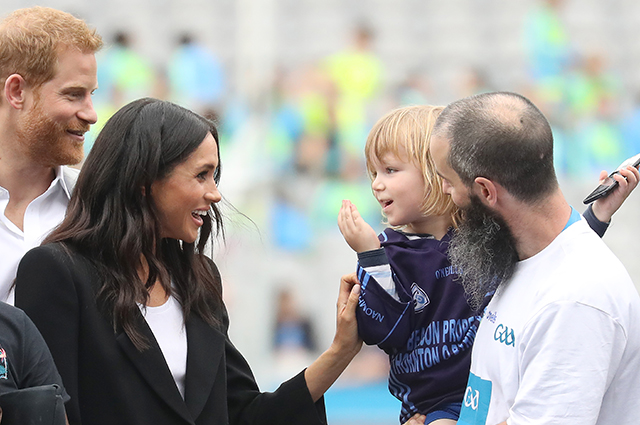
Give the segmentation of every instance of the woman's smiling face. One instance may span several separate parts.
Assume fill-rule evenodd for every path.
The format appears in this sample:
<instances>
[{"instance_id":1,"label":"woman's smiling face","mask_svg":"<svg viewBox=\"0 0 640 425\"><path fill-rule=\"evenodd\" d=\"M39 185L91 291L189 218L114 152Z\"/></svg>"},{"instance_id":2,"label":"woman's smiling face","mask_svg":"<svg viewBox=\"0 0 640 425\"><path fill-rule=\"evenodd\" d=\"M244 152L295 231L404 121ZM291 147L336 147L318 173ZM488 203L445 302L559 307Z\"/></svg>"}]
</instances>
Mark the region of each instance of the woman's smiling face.
<instances>
[{"instance_id":1,"label":"woman's smiling face","mask_svg":"<svg viewBox=\"0 0 640 425\"><path fill-rule=\"evenodd\" d=\"M199 229L203 223L202 215L208 214L211 204L219 202L221 198L214 177L219 164L217 144L213 136L209 132L199 146L186 160L179 164L165 177L154 182L151 187L151 195L158 213L160 223L161 238L170 238L192 243L196 241Z\"/></svg>"}]
</instances>

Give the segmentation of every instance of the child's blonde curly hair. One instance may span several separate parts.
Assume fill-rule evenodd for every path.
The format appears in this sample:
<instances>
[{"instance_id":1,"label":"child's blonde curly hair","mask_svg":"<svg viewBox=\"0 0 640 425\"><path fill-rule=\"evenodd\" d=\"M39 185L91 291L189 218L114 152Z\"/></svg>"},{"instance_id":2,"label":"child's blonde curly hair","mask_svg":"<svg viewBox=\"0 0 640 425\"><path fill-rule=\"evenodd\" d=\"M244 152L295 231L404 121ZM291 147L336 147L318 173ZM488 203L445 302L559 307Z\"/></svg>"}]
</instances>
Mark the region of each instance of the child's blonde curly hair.
<instances>
[{"instance_id":1,"label":"child's blonde curly hair","mask_svg":"<svg viewBox=\"0 0 640 425\"><path fill-rule=\"evenodd\" d=\"M404 149L409 160L422 170L425 183L424 201L421 207L422 213L426 216L444 215L449 214L453 225L457 224L459 220L459 212L449 195L443 192L441 179L438 175L432 158L429 151L431 133L436 120L444 107L440 106L418 105L398 108L390 112L377 121L369 133L365 147L365 155L368 174L372 180L375 176L373 164L389 153L401 158L401 149Z\"/></svg>"}]
</instances>

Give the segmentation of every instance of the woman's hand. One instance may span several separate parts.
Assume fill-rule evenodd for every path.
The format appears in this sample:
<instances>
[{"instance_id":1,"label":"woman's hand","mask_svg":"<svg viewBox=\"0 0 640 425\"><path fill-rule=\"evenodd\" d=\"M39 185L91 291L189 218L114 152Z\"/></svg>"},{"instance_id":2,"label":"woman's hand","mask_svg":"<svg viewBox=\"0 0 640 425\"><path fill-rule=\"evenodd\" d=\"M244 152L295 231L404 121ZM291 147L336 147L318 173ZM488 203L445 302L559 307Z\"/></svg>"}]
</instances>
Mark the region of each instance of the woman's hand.
<instances>
[{"instance_id":1,"label":"woman's hand","mask_svg":"<svg viewBox=\"0 0 640 425\"><path fill-rule=\"evenodd\" d=\"M338 217L338 225L340 230L349 246L357 253L373 250L380 248L380 243L376 233L373 229L360 215L356 207L349 200L343 200L341 208Z\"/></svg>"},{"instance_id":2,"label":"woman's hand","mask_svg":"<svg viewBox=\"0 0 640 425\"><path fill-rule=\"evenodd\" d=\"M337 305L337 327L333 342L329 348L306 369L304 376L310 393L314 402L319 400L345 369L362 347L362 341L358 335L355 313L360 291L360 286L355 273L341 277L340 290Z\"/></svg>"},{"instance_id":3,"label":"woman's hand","mask_svg":"<svg viewBox=\"0 0 640 425\"><path fill-rule=\"evenodd\" d=\"M595 201L592 208L594 214L598 220L607 223L611 220L612 215L617 211L630 194L637 186L640 179L640 172L633 165L620 170L620 174L616 174L612 177L618 182L618 186L608 195ZM601 171L600 176L600 184L602 184L609 174L605 171Z\"/></svg>"},{"instance_id":4,"label":"woman's hand","mask_svg":"<svg viewBox=\"0 0 640 425\"><path fill-rule=\"evenodd\" d=\"M337 320L336 333L333 340L332 347L352 359L360 350L362 346L362 341L358 335L357 323L355 315L356 308L360 292L360 285L354 272L341 278L339 295L337 303Z\"/></svg>"}]
</instances>

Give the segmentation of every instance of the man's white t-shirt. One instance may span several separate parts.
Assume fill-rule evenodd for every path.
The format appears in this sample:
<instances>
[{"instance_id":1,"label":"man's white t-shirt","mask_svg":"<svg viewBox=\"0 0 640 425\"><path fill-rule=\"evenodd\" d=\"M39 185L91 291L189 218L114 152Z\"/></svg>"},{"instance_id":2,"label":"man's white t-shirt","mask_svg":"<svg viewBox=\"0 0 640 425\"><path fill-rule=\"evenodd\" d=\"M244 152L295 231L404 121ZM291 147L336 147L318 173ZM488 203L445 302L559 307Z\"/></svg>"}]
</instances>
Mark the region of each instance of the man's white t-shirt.
<instances>
[{"instance_id":1,"label":"man's white t-shirt","mask_svg":"<svg viewBox=\"0 0 640 425\"><path fill-rule=\"evenodd\" d=\"M623 265L582 219L569 226L547 247L535 256L518 263L514 276L506 286L496 294L485 310L473 347L471 371L458 424L495 425L506 420L508 424L616 425L640 423L640 297Z\"/></svg>"},{"instance_id":2,"label":"man's white t-shirt","mask_svg":"<svg viewBox=\"0 0 640 425\"><path fill-rule=\"evenodd\" d=\"M79 171L68 167L57 167L56 176L47 190L29 204L25 212L22 231L4 215L9 201L9 192L0 186L0 300L14 305L14 293L10 289L15 278L19 262L27 251L40 245L42 241L64 218L70 197Z\"/></svg>"}]
</instances>

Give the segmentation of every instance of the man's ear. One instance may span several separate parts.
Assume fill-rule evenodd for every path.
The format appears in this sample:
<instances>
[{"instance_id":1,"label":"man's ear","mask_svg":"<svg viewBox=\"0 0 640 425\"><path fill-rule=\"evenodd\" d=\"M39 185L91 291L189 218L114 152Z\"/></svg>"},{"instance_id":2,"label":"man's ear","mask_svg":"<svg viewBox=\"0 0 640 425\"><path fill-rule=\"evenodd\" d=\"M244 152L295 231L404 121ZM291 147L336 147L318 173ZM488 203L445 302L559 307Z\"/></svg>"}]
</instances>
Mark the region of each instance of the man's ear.
<instances>
[{"instance_id":1,"label":"man's ear","mask_svg":"<svg viewBox=\"0 0 640 425\"><path fill-rule=\"evenodd\" d=\"M485 205L492 207L494 207L498 201L498 189L495 183L488 179L484 177L475 177L473 185L473 190Z\"/></svg>"},{"instance_id":2,"label":"man's ear","mask_svg":"<svg viewBox=\"0 0 640 425\"><path fill-rule=\"evenodd\" d=\"M24 108L26 89L26 82L22 76L18 74L12 74L5 80L4 89L4 95L9 105L16 109L22 109Z\"/></svg>"}]
</instances>

